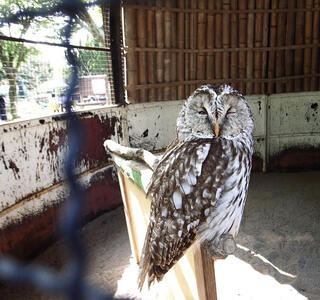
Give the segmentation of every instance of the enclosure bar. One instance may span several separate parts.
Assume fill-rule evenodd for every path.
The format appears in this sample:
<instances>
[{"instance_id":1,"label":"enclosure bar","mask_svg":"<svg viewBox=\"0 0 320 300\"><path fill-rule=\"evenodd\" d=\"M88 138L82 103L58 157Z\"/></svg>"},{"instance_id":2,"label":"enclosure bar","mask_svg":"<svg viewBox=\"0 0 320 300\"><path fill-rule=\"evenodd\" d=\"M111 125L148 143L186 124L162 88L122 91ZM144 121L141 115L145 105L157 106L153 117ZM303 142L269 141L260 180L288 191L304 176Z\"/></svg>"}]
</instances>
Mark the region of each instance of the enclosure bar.
<instances>
[{"instance_id":1,"label":"enclosure bar","mask_svg":"<svg viewBox=\"0 0 320 300\"><path fill-rule=\"evenodd\" d=\"M290 80L295 79L304 79L305 77L312 78L313 76L320 77L320 73L316 73L318 74L307 74L297 75L287 76L276 78L261 78L257 79L253 78L238 78L234 79L230 78L226 79L215 79L210 81L208 80L192 80L183 82L184 85L190 85L207 84L211 82L214 83L222 83L241 82L245 82L249 80L253 82L267 82L271 81L273 82L282 81L284 82L290 79ZM160 88L166 86L177 86L181 84L182 83L178 81L176 82L163 83L155 84L140 85L132 86L126 86L127 91L128 90L141 89L156 88Z\"/></svg>"},{"instance_id":2,"label":"enclosure bar","mask_svg":"<svg viewBox=\"0 0 320 300\"><path fill-rule=\"evenodd\" d=\"M200 13L221 14L225 13L230 14L234 14L234 13L238 14L247 13L245 14L252 13L254 14L259 13L266 13L264 14L273 13L277 13L300 12L304 12L308 11L312 12L316 11L320 11L320 7L312 8L300 8L302 9L296 8L293 9L289 8L278 8L272 9L274 8L264 9L244 9L230 10L226 11L222 9L217 9L185 8L163 7L148 6L132 4L123 4L123 8L141 9L146 10L152 10L164 12L173 12L196 13Z\"/></svg>"},{"instance_id":3,"label":"enclosure bar","mask_svg":"<svg viewBox=\"0 0 320 300\"><path fill-rule=\"evenodd\" d=\"M41 41L37 41L28 39L12 37L4 36L5 35L0 35L0 40L4 40L8 41L25 43L36 44L46 45L50 46L65 47L63 48L69 47L75 49L92 50L97 51L110 52L111 50L110 48L104 47L98 47L84 46L62 43L57 43Z\"/></svg>"},{"instance_id":4,"label":"enclosure bar","mask_svg":"<svg viewBox=\"0 0 320 300\"><path fill-rule=\"evenodd\" d=\"M114 90L115 103L121 105L125 105L124 86L123 74L122 63L121 38L121 8L120 1L114 0L110 0L110 38L111 42L110 44L112 64L112 70Z\"/></svg>"},{"instance_id":5,"label":"enclosure bar","mask_svg":"<svg viewBox=\"0 0 320 300\"><path fill-rule=\"evenodd\" d=\"M308 48L320 47L320 43L314 43L316 44L286 45L279 46L261 47L249 47L227 48L222 49L224 48L218 49L220 48L213 49L209 48L205 49L190 49L168 48L155 48L125 47L126 52L135 52L133 51L140 52L176 52L181 53L179 52L190 53L205 53L226 52L230 52L237 51L235 52L257 51L267 51L288 50L292 50Z\"/></svg>"}]
</instances>

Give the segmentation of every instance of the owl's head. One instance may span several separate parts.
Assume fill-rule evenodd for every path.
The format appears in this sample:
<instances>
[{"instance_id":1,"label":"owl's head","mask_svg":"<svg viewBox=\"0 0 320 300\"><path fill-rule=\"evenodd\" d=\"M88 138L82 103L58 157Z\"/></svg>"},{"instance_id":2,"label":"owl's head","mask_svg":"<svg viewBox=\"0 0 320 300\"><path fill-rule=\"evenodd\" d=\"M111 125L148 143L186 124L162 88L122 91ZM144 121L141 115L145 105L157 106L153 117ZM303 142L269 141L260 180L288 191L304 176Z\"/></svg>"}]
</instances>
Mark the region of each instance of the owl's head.
<instances>
[{"instance_id":1,"label":"owl's head","mask_svg":"<svg viewBox=\"0 0 320 300\"><path fill-rule=\"evenodd\" d=\"M216 87L209 85L204 85L194 91L185 103L179 115L177 122L177 131L179 140L184 140L198 138L209 138L220 137L228 139L233 139L242 135L245 135L251 138L253 130L253 118L249 106L243 96L231 87L227 85Z\"/></svg>"}]
</instances>

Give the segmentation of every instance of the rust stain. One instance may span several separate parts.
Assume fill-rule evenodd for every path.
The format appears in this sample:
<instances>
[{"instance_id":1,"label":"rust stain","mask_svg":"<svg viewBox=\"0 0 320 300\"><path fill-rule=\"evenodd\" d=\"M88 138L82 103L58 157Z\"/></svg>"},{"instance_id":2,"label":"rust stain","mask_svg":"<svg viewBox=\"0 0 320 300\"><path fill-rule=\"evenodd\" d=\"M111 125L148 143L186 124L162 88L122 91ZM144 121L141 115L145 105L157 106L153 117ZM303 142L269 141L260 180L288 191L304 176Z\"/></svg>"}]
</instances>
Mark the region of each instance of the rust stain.
<instances>
[{"instance_id":1,"label":"rust stain","mask_svg":"<svg viewBox=\"0 0 320 300\"><path fill-rule=\"evenodd\" d=\"M20 170L12 160L9 160L9 168L13 170L14 175L15 179L20 179L19 170L20 172Z\"/></svg>"},{"instance_id":2,"label":"rust stain","mask_svg":"<svg viewBox=\"0 0 320 300\"><path fill-rule=\"evenodd\" d=\"M4 154L5 150L4 141L3 143L2 141L2 151Z\"/></svg>"},{"instance_id":3,"label":"rust stain","mask_svg":"<svg viewBox=\"0 0 320 300\"><path fill-rule=\"evenodd\" d=\"M285 150L278 154L271 157L267 169L271 171L297 171L316 170L320 170L320 149L313 147L292 147Z\"/></svg>"},{"instance_id":4,"label":"rust stain","mask_svg":"<svg viewBox=\"0 0 320 300\"><path fill-rule=\"evenodd\" d=\"M263 170L263 160L259 155L255 154L253 156L252 167L252 171L257 172L259 172Z\"/></svg>"},{"instance_id":5,"label":"rust stain","mask_svg":"<svg viewBox=\"0 0 320 300\"><path fill-rule=\"evenodd\" d=\"M33 256L41 251L53 240L56 228L59 211L63 204L63 200L59 205L56 204L50 207L45 208L42 214L32 215L23 219L21 223L12 224L0 231L0 254L8 254L21 259ZM122 203L120 190L118 185L114 184L112 177L112 167L107 169L91 177L89 185L85 191L86 205L83 214L83 221L88 221L106 211L116 208Z\"/></svg>"},{"instance_id":6,"label":"rust stain","mask_svg":"<svg viewBox=\"0 0 320 300\"><path fill-rule=\"evenodd\" d=\"M49 141L49 146L47 150L47 155L49 159L50 155L57 154L58 149L64 144L66 136L66 129L62 129L56 130L58 129L51 129L53 130L49 131L49 138L48 143ZM58 139L57 143L56 140L56 136Z\"/></svg>"}]
</instances>

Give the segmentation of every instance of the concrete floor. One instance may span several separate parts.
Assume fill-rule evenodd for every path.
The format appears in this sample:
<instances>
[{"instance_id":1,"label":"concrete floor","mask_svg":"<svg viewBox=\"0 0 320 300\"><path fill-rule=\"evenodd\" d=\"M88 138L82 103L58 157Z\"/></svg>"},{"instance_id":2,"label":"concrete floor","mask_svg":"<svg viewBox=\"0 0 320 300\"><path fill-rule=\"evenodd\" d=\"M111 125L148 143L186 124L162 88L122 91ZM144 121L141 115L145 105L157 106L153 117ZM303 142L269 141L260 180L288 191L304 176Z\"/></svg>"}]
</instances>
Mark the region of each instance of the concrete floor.
<instances>
[{"instance_id":1,"label":"concrete floor","mask_svg":"<svg viewBox=\"0 0 320 300\"><path fill-rule=\"evenodd\" d=\"M238 248L235 254L230 256L225 260L216 262L216 275L218 295L218 299L258 299L307 299L316 300L320 298L320 172L307 172L305 173L254 173L251 180L250 189L240 232L237 238ZM122 207L105 214L86 225L81 231L87 246L88 262L87 280L91 284L104 289L113 293L136 295L135 299L140 299L133 287L135 285L136 267L132 260L130 265L131 252L126 230L125 220ZM59 270L63 269L67 257L64 250L62 241L58 241L33 261ZM0 286L0 299L10 299L14 300L27 299L64 299L46 295L38 291L23 287L7 286Z\"/></svg>"}]
</instances>

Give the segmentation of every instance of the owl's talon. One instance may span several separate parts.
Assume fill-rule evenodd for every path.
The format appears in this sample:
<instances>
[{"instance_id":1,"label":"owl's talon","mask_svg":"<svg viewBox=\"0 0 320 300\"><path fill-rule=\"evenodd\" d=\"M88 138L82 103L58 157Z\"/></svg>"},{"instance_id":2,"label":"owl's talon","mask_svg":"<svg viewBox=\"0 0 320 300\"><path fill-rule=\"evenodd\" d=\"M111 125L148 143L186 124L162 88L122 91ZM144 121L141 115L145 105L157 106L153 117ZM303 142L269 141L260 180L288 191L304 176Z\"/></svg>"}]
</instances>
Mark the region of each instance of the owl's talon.
<instances>
[{"instance_id":1,"label":"owl's talon","mask_svg":"<svg viewBox=\"0 0 320 300\"><path fill-rule=\"evenodd\" d=\"M229 255L234 253L236 249L236 244L232 235L228 234L223 234L220 238L218 242L208 241L206 241L203 245L206 250L209 254L211 256L215 259L224 259Z\"/></svg>"}]
</instances>

